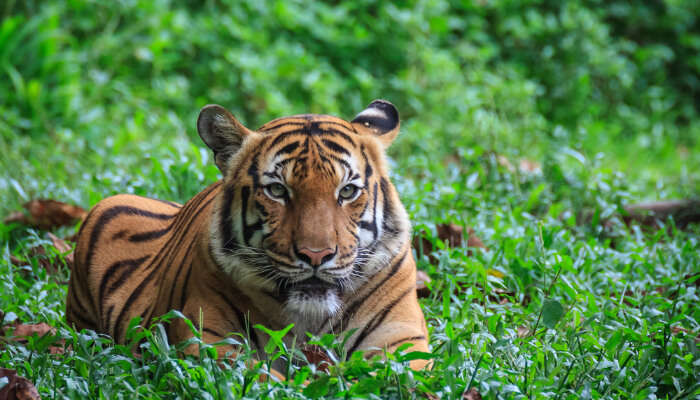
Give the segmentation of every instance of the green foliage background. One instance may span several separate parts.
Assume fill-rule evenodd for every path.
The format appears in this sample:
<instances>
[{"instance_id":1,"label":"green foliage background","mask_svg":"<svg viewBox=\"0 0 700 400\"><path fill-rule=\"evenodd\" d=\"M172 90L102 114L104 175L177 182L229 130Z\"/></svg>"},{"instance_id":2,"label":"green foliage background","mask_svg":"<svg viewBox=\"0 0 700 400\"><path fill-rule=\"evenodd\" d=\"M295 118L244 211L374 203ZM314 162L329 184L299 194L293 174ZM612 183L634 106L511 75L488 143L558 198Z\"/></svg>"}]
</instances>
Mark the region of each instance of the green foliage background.
<instances>
[{"instance_id":1,"label":"green foliage background","mask_svg":"<svg viewBox=\"0 0 700 400\"><path fill-rule=\"evenodd\" d=\"M336 376L317 375L319 392L338 397L355 395L410 396L426 392L456 398L470 384L490 397L609 396L636 398L698 395L698 346L697 273L700 269L697 228L651 232L625 227L616 216L625 204L651 199L697 197L700 192L700 28L700 7L691 0L618 1L488 0L383 2L368 0L348 2L262 1L74 0L62 1L6 0L0 7L0 212L3 216L31 198L48 197L89 207L110 194L129 192L184 202L219 175L193 128L199 108L208 103L221 103L252 128L281 115L310 112L352 117L376 97L391 100L402 112L402 134L390 150L396 183L416 227L444 249L434 235L437 222L450 221L473 227L491 250L467 257L465 248L443 250L436 266L418 253L419 265L436 279L432 297L424 302L437 359L434 371L412 375L395 359L362 367L341 363ZM139 395L146 397L178 393L195 397L216 387L220 396L303 396L295 384L236 383L244 365L218 372L215 362L176 359L174 351L155 346L152 357L186 376L159 375L104 340L81 336L66 327L60 333L79 351L62 359L32 353L32 346L10 346L0 360L36 380L43 395L113 397L152 381ZM1 309L22 320L62 324L65 287L39 269L35 260L25 269L11 266L9 254L22 255L34 244L45 242L40 232L0 224L3 249ZM516 326L535 326L541 311L554 309L564 304L564 318L527 339L515 336ZM541 172L512 170L497 161L500 154L517 167L520 158L541 162ZM487 297L499 288L516 294L502 305ZM133 381L110 378L140 368ZM619 300L622 292L634 297L631 302ZM472 288L452 295L455 286ZM677 326L689 331L670 335ZM208 383L203 377L225 375ZM343 388L353 378L362 383ZM112 371L105 376L85 371ZM502 280L487 271L501 271Z\"/></svg>"}]
</instances>

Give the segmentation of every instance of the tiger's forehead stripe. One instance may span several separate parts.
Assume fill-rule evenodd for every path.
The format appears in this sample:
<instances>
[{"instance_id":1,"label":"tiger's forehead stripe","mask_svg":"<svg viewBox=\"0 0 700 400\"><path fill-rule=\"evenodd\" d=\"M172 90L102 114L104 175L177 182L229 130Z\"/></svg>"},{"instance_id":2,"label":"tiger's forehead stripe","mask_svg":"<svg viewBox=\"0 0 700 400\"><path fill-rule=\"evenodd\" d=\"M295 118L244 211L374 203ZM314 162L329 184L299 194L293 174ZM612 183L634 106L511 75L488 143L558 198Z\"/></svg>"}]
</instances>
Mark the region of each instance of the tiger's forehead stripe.
<instances>
[{"instance_id":1,"label":"tiger's forehead stripe","mask_svg":"<svg viewBox=\"0 0 700 400\"><path fill-rule=\"evenodd\" d=\"M286 126L303 125L313 123L322 123L336 125L345 128L350 132L354 132L352 125L343 119L336 117L327 115L305 114L300 115L294 115L294 116L278 118L268 122L260 127L257 131L267 132L285 127Z\"/></svg>"},{"instance_id":2,"label":"tiger's forehead stripe","mask_svg":"<svg viewBox=\"0 0 700 400\"><path fill-rule=\"evenodd\" d=\"M352 136L357 133L348 122L340 119L327 116L305 115L279 119L271 121L260 128L258 131L269 137L275 137L267 147L266 151L270 151L275 146L283 141L293 135L340 137L349 143L354 149L358 147Z\"/></svg>"}]
</instances>

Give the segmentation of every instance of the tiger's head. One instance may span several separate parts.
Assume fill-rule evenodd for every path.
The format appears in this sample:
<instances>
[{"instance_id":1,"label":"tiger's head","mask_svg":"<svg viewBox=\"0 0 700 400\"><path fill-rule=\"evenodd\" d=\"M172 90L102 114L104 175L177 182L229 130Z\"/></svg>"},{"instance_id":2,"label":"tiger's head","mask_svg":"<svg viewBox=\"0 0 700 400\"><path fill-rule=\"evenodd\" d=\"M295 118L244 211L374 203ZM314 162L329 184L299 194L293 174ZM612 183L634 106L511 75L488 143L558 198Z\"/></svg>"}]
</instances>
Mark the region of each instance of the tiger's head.
<instances>
[{"instance_id":1,"label":"tiger's head","mask_svg":"<svg viewBox=\"0 0 700 400\"><path fill-rule=\"evenodd\" d=\"M216 261L241 289L248 291L262 291L282 302L287 312L310 317L326 317L342 309L343 299L389 263L408 240L410 226L404 209L388 176L384 153L399 131L399 113L388 101L376 100L350 122L333 116L309 114L278 118L253 131L247 128L222 106L208 105L202 109L197 122L198 134L213 151L215 160L225 179L218 206L212 217L210 249Z\"/></svg>"}]
</instances>

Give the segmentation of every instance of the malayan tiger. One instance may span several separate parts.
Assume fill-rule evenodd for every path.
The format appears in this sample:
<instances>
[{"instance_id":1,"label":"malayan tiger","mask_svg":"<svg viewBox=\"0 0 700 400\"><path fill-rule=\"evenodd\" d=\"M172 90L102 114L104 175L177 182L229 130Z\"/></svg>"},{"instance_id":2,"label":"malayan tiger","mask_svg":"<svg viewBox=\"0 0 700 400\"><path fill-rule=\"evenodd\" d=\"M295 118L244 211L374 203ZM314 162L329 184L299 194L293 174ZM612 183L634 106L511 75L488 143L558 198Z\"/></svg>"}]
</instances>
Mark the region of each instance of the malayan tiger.
<instances>
[{"instance_id":1,"label":"malayan tiger","mask_svg":"<svg viewBox=\"0 0 700 400\"><path fill-rule=\"evenodd\" d=\"M295 324L285 341L305 342L307 331L315 335L352 333L344 346L348 354L361 349L373 355L411 342L410 351L428 351L428 332L415 290L416 270L409 242L410 221L389 178L384 152L399 132L399 113L388 101L376 100L350 122L333 116L309 114L274 119L255 131L248 129L223 107L209 104L202 109L197 122L198 133L212 152L224 179L207 187L184 205L127 194L115 195L99 202L91 211L79 230L67 300L66 320L78 329L87 328L112 336L117 343L124 343L131 318L141 317L143 327L174 308L194 322L205 342L216 342L235 332L247 336L251 346L261 355L268 336L252 328L257 323L276 330ZM178 343L194 335L184 322L176 320L167 326L168 339ZM426 360L412 360L412 369L425 368ZM221 347L219 352L236 349Z\"/></svg>"}]
</instances>

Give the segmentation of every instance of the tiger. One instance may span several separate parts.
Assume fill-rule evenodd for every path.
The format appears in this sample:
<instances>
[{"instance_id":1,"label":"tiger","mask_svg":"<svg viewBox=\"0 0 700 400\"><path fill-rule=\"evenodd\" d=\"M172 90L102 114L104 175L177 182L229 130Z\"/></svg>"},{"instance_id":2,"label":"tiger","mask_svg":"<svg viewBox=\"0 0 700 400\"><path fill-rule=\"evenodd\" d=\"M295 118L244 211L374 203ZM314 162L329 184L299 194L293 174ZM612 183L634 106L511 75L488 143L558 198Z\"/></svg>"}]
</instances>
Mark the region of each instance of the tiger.
<instances>
[{"instance_id":1,"label":"tiger","mask_svg":"<svg viewBox=\"0 0 700 400\"><path fill-rule=\"evenodd\" d=\"M268 336L252 328L258 324L277 331L294 324L283 340L289 345L305 343L309 333L316 337L329 333L347 338L342 346L347 355L363 350L365 357L407 347L412 351L429 352L428 330L416 293L416 267L410 244L410 220L389 177L385 151L399 134L400 122L397 108L387 100L374 100L350 122L330 115L304 114L275 119L251 131L222 106L209 104L201 109L196 125L200 137L209 148L223 177L183 204L122 193L105 199L93 207L79 229L66 303L66 321L76 329L88 329L111 336L116 343L126 343L130 320L139 316L141 326L148 326L158 317L176 309L193 322L206 343L219 342L233 334L245 335L252 349L263 355ZM166 326L168 339L176 344L194 336L184 321L176 319ZM410 360L410 367L417 370L429 366L427 359ZM221 345L219 352L233 350Z\"/></svg>"}]
</instances>

